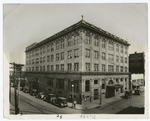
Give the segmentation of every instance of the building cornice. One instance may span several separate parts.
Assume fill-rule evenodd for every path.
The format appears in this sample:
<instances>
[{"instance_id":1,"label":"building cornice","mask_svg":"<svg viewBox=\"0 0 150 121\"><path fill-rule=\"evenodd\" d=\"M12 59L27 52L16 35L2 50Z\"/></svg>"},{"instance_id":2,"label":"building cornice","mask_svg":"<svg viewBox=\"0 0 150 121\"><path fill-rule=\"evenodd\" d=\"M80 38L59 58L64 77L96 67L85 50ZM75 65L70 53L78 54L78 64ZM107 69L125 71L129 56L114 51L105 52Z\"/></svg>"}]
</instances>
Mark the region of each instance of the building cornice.
<instances>
[{"instance_id":1,"label":"building cornice","mask_svg":"<svg viewBox=\"0 0 150 121\"><path fill-rule=\"evenodd\" d=\"M26 52L27 52L31 50L41 46L47 43L49 43L49 42L54 40L68 33L77 29L83 28L91 30L97 33L110 38L119 43L121 43L127 46L131 45L126 41L125 40L118 37L108 32L103 30L103 29L97 27L83 20L79 21L78 23L74 24L71 26L57 33L50 37L46 38L47 39L40 41L42 42L32 44L33 46L34 44L34 46L28 49L26 49L25 53ZM28 48L30 46L26 47Z\"/></svg>"}]
</instances>

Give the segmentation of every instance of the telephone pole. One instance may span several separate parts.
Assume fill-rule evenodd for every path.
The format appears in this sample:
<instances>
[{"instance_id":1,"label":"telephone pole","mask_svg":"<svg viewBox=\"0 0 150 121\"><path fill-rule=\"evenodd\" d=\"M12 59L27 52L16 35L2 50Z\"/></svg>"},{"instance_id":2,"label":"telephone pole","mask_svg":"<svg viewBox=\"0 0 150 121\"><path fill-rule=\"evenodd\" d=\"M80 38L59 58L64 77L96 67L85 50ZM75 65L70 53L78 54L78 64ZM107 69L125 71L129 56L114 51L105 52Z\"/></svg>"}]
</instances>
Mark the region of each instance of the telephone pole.
<instances>
[{"instance_id":1,"label":"telephone pole","mask_svg":"<svg viewBox=\"0 0 150 121\"><path fill-rule=\"evenodd\" d=\"M13 79L14 79L14 99L15 99L15 106L14 107L15 107L15 113L16 115L19 114L19 104L18 104L19 103L19 90L20 90L20 76L17 82L17 79L16 76L17 76L16 70L17 70L17 67L20 67L21 68L23 66L23 64L16 64L14 61L13 63L10 63L11 65L13 65ZM18 89L18 95L17 95L17 84L19 89ZM20 72L21 72L21 69L20 69ZM19 75L22 73L19 73ZM10 92L11 93L11 91ZM11 90L11 89L10 90ZM11 94L10 95L11 95ZM11 96L10 97L11 97Z\"/></svg>"}]
</instances>

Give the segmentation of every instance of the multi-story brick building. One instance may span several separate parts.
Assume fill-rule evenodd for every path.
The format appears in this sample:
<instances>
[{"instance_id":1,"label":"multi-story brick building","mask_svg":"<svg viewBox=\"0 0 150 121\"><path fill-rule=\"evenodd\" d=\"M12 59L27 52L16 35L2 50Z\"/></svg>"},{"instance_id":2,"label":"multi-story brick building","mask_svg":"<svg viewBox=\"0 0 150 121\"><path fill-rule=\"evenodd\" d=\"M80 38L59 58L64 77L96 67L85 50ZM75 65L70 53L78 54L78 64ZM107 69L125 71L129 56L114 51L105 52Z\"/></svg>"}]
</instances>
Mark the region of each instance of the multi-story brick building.
<instances>
[{"instance_id":1,"label":"multi-story brick building","mask_svg":"<svg viewBox=\"0 0 150 121\"><path fill-rule=\"evenodd\" d=\"M130 44L126 41L85 21L83 19L77 23L46 39L38 43L34 43L26 48L26 75L29 81L37 81L40 89L46 91L50 93L54 93L58 96L64 96L64 97L76 99L78 103L83 103L85 99L91 101L101 98L100 93L104 94L108 97L114 96L118 93L122 93L125 89L129 89L128 54L128 48Z\"/></svg>"}]
</instances>

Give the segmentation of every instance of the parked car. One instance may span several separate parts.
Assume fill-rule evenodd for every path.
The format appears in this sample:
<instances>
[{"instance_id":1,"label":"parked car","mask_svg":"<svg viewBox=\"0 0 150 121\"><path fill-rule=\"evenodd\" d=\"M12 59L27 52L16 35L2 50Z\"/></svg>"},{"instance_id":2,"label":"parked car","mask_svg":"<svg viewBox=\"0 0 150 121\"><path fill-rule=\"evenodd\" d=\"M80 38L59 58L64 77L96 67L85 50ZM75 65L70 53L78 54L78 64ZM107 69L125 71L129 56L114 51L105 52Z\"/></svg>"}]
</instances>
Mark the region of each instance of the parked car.
<instances>
[{"instance_id":1,"label":"parked car","mask_svg":"<svg viewBox=\"0 0 150 121\"><path fill-rule=\"evenodd\" d=\"M131 98L132 98L132 90L126 90L125 93L125 98L128 98L126 99Z\"/></svg>"},{"instance_id":2,"label":"parked car","mask_svg":"<svg viewBox=\"0 0 150 121\"><path fill-rule=\"evenodd\" d=\"M45 92L39 92L36 96L37 98L42 99L43 99L46 94Z\"/></svg>"},{"instance_id":3,"label":"parked car","mask_svg":"<svg viewBox=\"0 0 150 121\"><path fill-rule=\"evenodd\" d=\"M28 93L29 92L29 88L30 87L26 86L23 88L23 92Z\"/></svg>"},{"instance_id":4,"label":"parked car","mask_svg":"<svg viewBox=\"0 0 150 121\"><path fill-rule=\"evenodd\" d=\"M54 99L55 101L56 99L56 98L55 94L46 94L43 99L45 101L52 103Z\"/></svg>"},{"instance_id":5,"label":"parked car","mask_svg":"<svg viewBox=\"0 0 150 121\"><path fill-rule=\"evenodd\" d=\"M141 91L140 89L135 89L135 93L133 94L137 95L140 95Z\"/></svg>"},{"instance_id":6,"label":"parked car","mask_svg":"<svg viewBox=\"0 0 150 121\"><path fill-rule=\"evenodd\" d=\"M34 96L37 95L38 90L36 89L31 89L30 91L30 95Z\"/></svg>"},{"instance_id":7,"label":"parked car","mask_svg":"<svg viewBox=\"0 0 150 121\"><path fill-rule=\"evenodd\" d=\"M59 107L67 107L68 106L67 101L68 100L64 97L58 97L57 99L53 100L53 104Z\"/></svg>"}]
</instances>

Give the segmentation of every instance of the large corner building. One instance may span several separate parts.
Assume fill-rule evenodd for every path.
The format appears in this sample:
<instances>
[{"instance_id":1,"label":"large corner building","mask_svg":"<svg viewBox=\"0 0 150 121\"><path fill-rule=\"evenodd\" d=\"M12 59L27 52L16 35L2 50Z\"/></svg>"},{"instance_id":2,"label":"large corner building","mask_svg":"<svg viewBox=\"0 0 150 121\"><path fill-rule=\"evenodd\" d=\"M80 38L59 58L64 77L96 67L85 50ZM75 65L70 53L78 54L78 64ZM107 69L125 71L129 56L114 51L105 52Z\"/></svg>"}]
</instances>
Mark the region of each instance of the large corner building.
<instances>
[{"instance_id":1,"label":"large corner building","mask_svg":"<svg viewBox=\"0 0 150 121\"><path fill-rule=\"evenodd\" d=\"M68 99L76 99L78 103L84 103L84 101L92 101L101 98L101 94L105 95L106 98L111 97L123 92L129 88L129 76L128 51L129 43L123 39L120 38L91 24L83 20L69 27L46 39L38 43L34 43L27 47L26 48L26 76L29 81L35 81L39 84L39 89L47 92L56 94L58 96L62 96Z\"/></svg>"}]
</instances>

